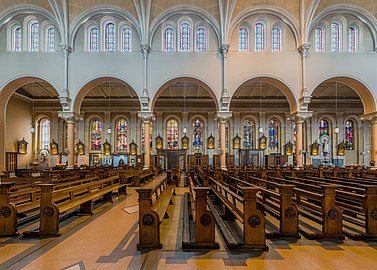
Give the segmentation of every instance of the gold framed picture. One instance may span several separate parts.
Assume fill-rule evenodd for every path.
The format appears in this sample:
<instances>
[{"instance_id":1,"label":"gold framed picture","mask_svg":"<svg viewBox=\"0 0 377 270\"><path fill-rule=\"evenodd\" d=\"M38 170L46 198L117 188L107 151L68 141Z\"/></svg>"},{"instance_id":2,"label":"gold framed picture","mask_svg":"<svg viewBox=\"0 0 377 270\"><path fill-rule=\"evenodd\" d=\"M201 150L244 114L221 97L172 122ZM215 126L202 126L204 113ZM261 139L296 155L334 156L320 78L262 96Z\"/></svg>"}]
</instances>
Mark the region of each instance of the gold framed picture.
<instances>
[{"instance_id":1,"label":"gold framed picture","mask_svg":"<svg viewBox=\"0 0 377 270\"><path fill-rule=\"evenodd\" d=\"M263 135L263 136L259 138L259 149L261 150L265 150L267 147L267 137Z\"/></svg>"},{"instance_id":2,"label":"gold framed picture","mask_svg":"<svg viewBox=\"0 0 377 270\"><path fill-rule=\"evenodd\" d=\"M207 148L210 149L214 149L215 147L215 138L212 134L212 132L209 137L207 139Z\"/></svg>"},{"instance_id":3,"label":"gold framed picture","mask_svg":"<svg viewBox=\"0 0 377 270\"><path fill-rule=\"evenodd\" d=\"M314 156L318 156L319 154L319 146L320 146L318 142L315 140L315 141L311 146L311 155Z\"/></svg>"},{"instance_id":4,"label":"gold framed picture","mask_svg":"<svg viewBox=\"0 0 377 270\"><path fill-rule=\"evenodd\" d=\"M337 154L340 156L344 156L346 151L346 145L343 140L340 144L338 144Z\"/></svg>"},{"instance_id":5,"label":"gold framed picture","mask_svg":"<svg viewBox=\"0 0 377 270\"><path fill-rule=\"evenodd\" d=\"M163 147L163 139L160 135L159 133L158 136L155 138L156 146L157 151L158 149L162 149Z\"/></svg>"},{"instance_id":6,"label":"gold framed picture","mask_svg":"<svg viewBox=\"0 0 377 270\"><path fill-rule=\"evenodd\" d=\"M78 155L85 155L85 150L84 146L85 147L84 143L80 142L82 141L80 139L79 141L76 145L76 151Z\"/></svg>"},{"instance_id":7,"label":"gold framed picture","mask_svg":"<svg viewBox=\"0 0 377 270\"><path fill-rule=\"evenodd\" d=\"M189 138L186 136L185 135L182 139L182 149L188 149L189 147Z\"/></svg>"},{"instance_id":8,"label":"gold framed picture","mask_svg":"<svg viewBox=\"0 0 377 270\"><path fill-rule=\"evenodd\" d=\"M54 140L54 138L50 144L50 151L51 155L58 155L58 145Z\"/></svg>"},{"instance_id":9,"label":"gold framed picture","mask_svg":"<svg viewBox=\"0 0 377 270\"><path fill-rule=\"evenodd\" d=\"M22 140L18 142L18 154L23 154L23 155L27 154L27 148L28 142L25 141L25 138L22 139Z\"/></svg>"},{"instance_id":10,"label":"gold framed picture","mask_svg":"<svg viewBox=\"0 0 377 270\"><path fill-rule=\"evenodd\" d=\"M233 138L233 148L236 149L240 149L241 142L241 138L238 136L238 132L236 136L236 137Z\"/></svg>"},{"instance_id":11,"label":"gold framed picture","mask_svg":"<svg viewBox=\"0 0 377 270\"><path fill-rule=\"evenodd\" d=\"M103 142L104 154L105 155L111 155L111 144L106 140L104 144Z\"/></svg>"},{"instance_id":12,"label":"gold framed picture","mask_svg":"<svg viewBox=\"0 0 377 270\"><path fill-rule=\"evenodd\" d=\"M286 155L291 156L293 153L293 145L290 141L289 139L288 143L286 143L285 147L285 151Z\"/></svg>"},{"instance_id":13,"label":"gold framed picture","mask_svg":"<svg viewBox=\"0 0 377 270\"><path fill-rule=\"evenodd\" d=\"M133 141L129 144L130 150L130 155L136 155L137 153L137 144L132 140Z\"/></svg>"}]
</instances>

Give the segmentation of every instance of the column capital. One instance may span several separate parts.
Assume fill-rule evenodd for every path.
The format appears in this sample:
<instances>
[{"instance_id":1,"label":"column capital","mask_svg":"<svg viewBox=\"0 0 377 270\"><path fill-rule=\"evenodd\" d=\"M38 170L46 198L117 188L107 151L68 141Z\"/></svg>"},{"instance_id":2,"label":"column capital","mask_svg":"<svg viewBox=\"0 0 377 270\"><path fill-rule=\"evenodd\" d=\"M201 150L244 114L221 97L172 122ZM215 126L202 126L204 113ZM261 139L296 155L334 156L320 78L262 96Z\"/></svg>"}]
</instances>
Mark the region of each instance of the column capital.
<instances>
[{"instance_id":1,"label":"column capital","mask_svg":"<svg viewBox=\"0 0 377 270\"><path fill-rule=\"evenodd\" d=\"M308 51L311 45L312 44L306 43L302 44L298 49L299 53L300 53L302 58L306 58L307 56Z\"/></svg>"},{"instance_id":2,"label":"column capital","mask_svg":"<svg viewBox=\"0 0 377 270\"><path fill-rule=\"evenodd\" d=\"M58 113L58 117L63 119L64 120L68 123L75 123L77 119L78 120L82 120L83 118L83 116L78 114L74 112L59 111Z\"/></svg>"},{"instance_id":3,"label":"column capital","mask_svg":"<svg viewBox=\"0 0 377 270\"><path fill-rule=\"evenodd\" d=\"M149 54L151 49L149 44L141 44L140 47L144 57L145 57Z\"/></svg>"},{"instance_id":4,"label":"column capital","mask_svg":"<svg viewBox=\"0 0 377 270\"><path fill-rule=\"evenodd\" d=\"M377 112L372 112L374 113L371 113L360 116L360 119L364 121L370 121L375 124L376 122L377 124Z\"/></svg>"},{"instance_id":5,"label":"column capital","mask_svg":"<svg viewBox=\"0 0 377 270\"><path fill-rule=\"evenodd\" d=\"M230 111L219 111L216 113L216 117L215 120L220 121L220 122L230 120L228 119L232 118L232 112Z\"/></svg>"},{"instance_id":6,"label":"column capital","mask_svg":"<svg viewBox=\"0 0 377 270\"><path fill-rule=\"evenodd\" d=\"M287 119L288 120L293 121L297 123L302 123L306 120L312 117L313 116L313 112L311 111L299 111L294 113L293 113L288 116Z\"/></svg>"},{"instance_id":7,"label":"column capital","mask_svg":"<svg viewBox=\"0 0 377 270\"><path fill-rule=\"evenodd\" d=\"M220 49L221 54L225 57L227 54L230 47L230 45L228 44L221 44Z\"/></svg>"},{"instance_id":8,"label":"column capital","mask_svg":"<svg viewBox=\"0 0 377 270\"><path fill-rule=\"evenodd\" d=\"M152 122L156 120L156 119L153 112L151 111L139 111L138 113L138 117L142 119L144 123L147 122Z\"/></svg>"},{"instance_id":9,"label":"column capital","mask_svg":"<svg viewBox=\"0 0 377 270\"><path fill-rule=\"evenodd\" d=\"M65 56L69 56L67 55L72 52L72 48L69 44L65 44L63 43L58 45L60 46L60 47Z\"/></svg>"}]
</instances>

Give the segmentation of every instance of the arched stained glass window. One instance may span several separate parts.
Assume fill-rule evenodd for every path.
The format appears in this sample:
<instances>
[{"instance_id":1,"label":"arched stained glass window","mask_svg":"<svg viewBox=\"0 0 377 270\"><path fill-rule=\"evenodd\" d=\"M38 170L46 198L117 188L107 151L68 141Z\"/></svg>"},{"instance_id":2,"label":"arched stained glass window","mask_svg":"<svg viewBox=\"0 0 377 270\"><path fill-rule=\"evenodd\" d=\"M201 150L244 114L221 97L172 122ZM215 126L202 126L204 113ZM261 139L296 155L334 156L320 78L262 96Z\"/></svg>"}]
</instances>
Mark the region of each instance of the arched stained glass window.
<instances>
[{"instance_id":1,"label":"arched stained glass window","mask_svg":"<svg viewBox=\"0 0 377 270\"><path fill-rule=\"evenodd\" d=\"M201 27L197 29L196 40L196 51L204 52L207 51L207 33L205 28Z\"/></svg>"},{"instance_id":2,"label":"arched stained glass window","mask_svg":"<svg viewBox=\"0 0 377 270\"><path fill-rule=\"evenodd\" d=\"M91 150L101 150L102 140L102 121L99 119L94 119L91 123L90 127L91 139Z\"/></svg>"},{"instance_id":3,"label":"arched stained glass window","mask_svg":"<svg viewBox=\"0 0 377 270\"><path fill-rule=\"evenodd\" d=\"M190 27L189 23L185 22L182 22L180 26L180 51L185 52L190 51Z\"/></svg>"},{"instance_id":4,"label":"arched stained glass window","mask_svg":"<svg viewBox=\"0 0 377 270\"><path fill-rule=\"evenodd\" d=\"M315 31L316 36L315 47L316 52L323 52L324 45L324 41L323 36L324 36L323 29L319 27L317 27Z\"/></svg>"},{"instance_id":5,"label":"arched stained glass window","mask_svg":"<svg viewBox=\"0 0 377 270\"><path fill-rule=\"evenodd\" d=\"M264 42L265 31L264 26L262 23L256 23L255 26L255 51L259 52L260 51L264 51L265 47Z\"/></svg>"},{"instance_id":6,"label":"arched stained glass window","mask_svg":"<svg viewBox=\"0 0 377 270\"><path fill-rule=\"evenodd\" d=\"M254 132L254 123L252 120L248 119L244 121L243 122L243 145L244 149L251 149L253 148Z\"/></svg>"},{"instance_id":7,"label":"arched stained glass window","mask_svg":"<svg viewBox=\"0 0 377 270\"><path fill-rule=\"evenodd\" d=\"M145 132L144 125L143 123L141 124L142 130L142 143L141 141L142 147L142 151L144 154L145 148ZM152 138L152 129L153 131L152 123L150 123L150 148L151 150L153 145Z\"/></svg>"},{"instance_id":8,"label":"arched stained glass window","mask_svg":"<svg viewBox=\"0 0 377 270\"><path fill-rule=\"evenodd\" d=\"M281 32L280 28L276 27L272 29L272 51L281 51Z\"/></svg>"},{"instance_id":9,"label":"arched stained glass window","mask_svg":"<svg viewBox=\"0 0 377 270\"><path fill-rule=\"evenodd\" d=\"M115 24L113 23L107 23L105 26L105 51L112 52L116 51L115 50L116 39L115 34Z\"/></svg>"},{"instance_id":10,"label":"arched stained glass window","mask_svg":"<svg viewBox=\"0 0 377 270\"><path fill-rule=\"evenodd\" d=\"M331 44L332 52L337 52L341 50L341 27L339 23L335 22L334 21L331 25Z\"/></svg>"},{"instance_id":11,"label":"arched stained glass window","mask_svg":"<svg viewBox=\"0 0 377 270\"><path fill-rule=\"evenodd\" d=\"M116 121L116 150L127 150L128 140L128 127L126 119L122 118L121 118Z\"/></svg>"},{"instance_id":12,"label":"arched stained glass window","mask_svg":"<svg viewBox=\"0 0 377 270\"><path fill-rule=\"evenodd\" d=\"M55 50L55 28L51 27L47 30L47 47L46 45L47 51L52 52Z\"/></svg>"},{"instance_id":13,"label":"arched stained glass window","mask_svg":"<svg viewBox=\"0 0 377 270\"><path fill-rule=\"evenodd\" d=\"M90 29L89 34L89 51L99 51L99 31L97 27L94 27Z\"/></svg>"},{"instance_id":14,"label":"arched stained glass window","mask_svg":"<svg viewBox=\"0 0 377 270\"><path fill-rule=\"evenodd\" d=\"M239 51L244 52L249 50L249 32L247 28L243 27L239 29Z\"/></svg>"},{"instance_id":15,"label":"arched stained glass window","mask_svg":"<svg viewBox=\"0 0 377 270\"><path fill-rule=\"evenodd\" d=\"M273 119L268 122L268 149L271 150L277 150L279 146L279 125L277 120Z\"/></svg>"},{"instance_id":16,"label":"arched stained glass window","mask_svg":"<svg viewBox=\"0 0 377 270\"><path fill-rule=\"evenodd\" d=\"M132 48L132 33L130 28L124 28L122 31L122 39L121 50L125 52L131 52Z\"/></svg>"},{"instance_id":17,"label":"arched stained glass window","mask_svg":"<svg viewBox=\"0 0 377 270\"><path fill-rule=\"evenodd\" d=\"M169 27L165 29L164 34L164 51L169 52L173 52L174 50L174 32L173 28Z\"/></svg>"},{"instance_id":18,"label":"arched stained glass window","mask_svg":"<svg viewBox=\"0 0 377 270\"><path fill-rule=\"evenodd\" d=\"M349 30L349 50L350 52L354 52L358 50L358 29L355 27L350 27Z\"/></svg>"},{"instance_id":19,"label":"arched stained glass window","mask_svg":"<svg viewBox=\"0 0 377 270\"><path fill-rule=\"evenodd\" d=\"M345 138L346 150L354 150L354 125L353 121L349 120L347 122L346 120L345 133Z\"/></svg>"},{"instance_id":20,"label":"arched stained glass window","mask_svg":"<svg viewBox=\"0 0 377 270\"><path fill-rule=\"evenodd\" d=\"M320 131L319 137L323 137L321 136L325 135L329 136L329 125L327 120L323 119L321 121L320 119L319 126L319 133Z\"/></svg>"},{"instance_id":21,"label":"arched stained glass window","mask_svg":"<svg viewBox=\"0 0 377 270\"><path fill-rule=\"evenodd\" d=\"M41 151L43 149L49 150L50 148L50 128L51 124L49 119L45 118L43 118L40 122L40 147Z\"/></svg>"},{"instance_id":22,"label":"arched stained glass window","mask_svg":"<svg viewBox=\"0 0 377 270\"><path fill-rule=\"evenodd\" d=\"M199 150L203 149L203 137L204 125L203 121L199 118L197 118L192 122L193 132L193 149L195 150Z\"/></svg>"},{"instance_id":23,"label":"arched stained glass window","mask_svg":"<svg viewBox=\"0 0 377 270\"><path fill-rule=\"evenodd\" d=\"M179 137L178 130L178 122L174 119L170 119L167 123L167 148L170 149L178 149L178 141Z\"/></svg>"},{"instance_id":24,"label":"arched stained glass window","mask_svg":"<svg viewBox=\"0 0 377 270\"><path fill-rule=\"evenodd\" d=\"M33 22L30 26L30 50L33 51L38 51L39 49L39 23L37 22Z\"/></svg>"},{"instance_id":25,"label":"arched stained glass window","mask_svg":"<svg viewBox=\"0 0 377 270\"><path fill-rule=\"evenodd\" d=\"M295 153L296 149L296 145L297 137L296 139L297 133L296 125L294 122L293 127L293 136L294 134L293 139L293 150Z\"/></svg>"},{"instance_id":26,"label":"arched stained glass window","mask_svg":"<svg viewBox=\"0 0 377 270\"><path fill-rule=\"evenodd\" d=\"M14 28L12 35L12 41L13 39L12 46L14 51L21 51L22 49L22 31L20 26L18 26Z\"/></svg>"}]
</instances>

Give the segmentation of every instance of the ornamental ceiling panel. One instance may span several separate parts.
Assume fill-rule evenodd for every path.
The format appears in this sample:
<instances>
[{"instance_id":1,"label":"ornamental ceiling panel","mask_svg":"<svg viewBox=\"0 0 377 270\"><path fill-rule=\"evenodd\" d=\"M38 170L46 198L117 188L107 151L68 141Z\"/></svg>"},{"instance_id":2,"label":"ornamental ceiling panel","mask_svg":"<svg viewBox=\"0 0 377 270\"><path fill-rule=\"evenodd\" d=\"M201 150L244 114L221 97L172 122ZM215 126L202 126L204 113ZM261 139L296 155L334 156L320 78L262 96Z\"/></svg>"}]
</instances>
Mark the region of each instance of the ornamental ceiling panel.
<instances>
[{"instance_id":1,"label":"ornamental ceiling panel","mask_svg":"<svg viewBox=\"0 0 377 270\"><path fill-rule=\"evenodd\" d=\"M110 5L118 7L126 10L129 12L137 19L137 15L134 4L132 0L96 0L97 1L89 0L69 0L70 19L70 23L71 22L78 16L83 12L89 9L94 6L101 5Z\"/></svg>"},{"instance_id":2,"label":"ornamental ceiling panel","mask_svg":"<svg viewBox=\"0 0 377 270\"><path fill-rule=\"evenodd\" d=\"M0 0L0 12L11 7L24 4L33 5L41 7L51 12L52 12L51 6L47 0Z\"/></svg>"},{"instance_id":3,"label":"ornamental ceiling panel","mask_svg":"<svg viewBox=\"0 0 377 270\"><path fill-rule=\"evenodd\" d=\"M320 1L320 2L316 12L316 16L318 14L325 9L331 6L339 4L348 5L354 5L363 8L371 13L376 17L377 17L377 1L375 0L330 0L322 1L324 0Z\"/></svg>"},{"instance_id":4,"label":"ornamental ceiling panel","mask_svg":"<svg viewBox=\"0 0 377 270\"><path fill-rule=\"evenodd\" d=\"M284 0L238 0L233 14L233 18L240 14L243 10L248 9L255 6L264 5L275 6L283 9L290 13L298 22L299 20L299 0L288 0L290 1Z\"/></svg>"},{"instance_id":5,"label":"ornamental ceiling panel","mask_svg":"<svg viewBox=\"0 0 377 270\"><path fill-rule=\"evenodd\" d=\"M183 5L188 5L197 7L202 9L206 11L214 17L218 22L220 21L219 12L218 1L216 0L159 0L157 1L153 1L152 3L151 14L151 22L165 10L171 8L172 6Z\"/></svg>"}]
</instances>

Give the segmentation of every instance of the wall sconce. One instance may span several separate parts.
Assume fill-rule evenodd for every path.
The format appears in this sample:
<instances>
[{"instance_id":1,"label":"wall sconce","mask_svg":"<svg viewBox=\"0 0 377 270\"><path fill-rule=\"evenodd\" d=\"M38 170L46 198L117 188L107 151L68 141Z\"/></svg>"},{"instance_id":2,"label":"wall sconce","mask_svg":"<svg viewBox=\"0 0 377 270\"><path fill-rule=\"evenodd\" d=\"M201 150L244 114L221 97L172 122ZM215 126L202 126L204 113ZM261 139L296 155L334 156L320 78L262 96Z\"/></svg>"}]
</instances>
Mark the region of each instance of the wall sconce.
<instances>
[{"instance_id":1,"label":"wall sconce","mask_svg":"<svg viewBox=\"0 0 377 270\"><path fill-rule=\"evenodd\" d=\"M184 127L183 130L184 135L186 135L187 131L186 127Z\"/></svg>"},{"instance_id":2,"label":"wall sconce","mask_svg":"<svg viewBox=\"0 0 377 270\"><path fill-rule=\"evenodd\" d=\"M35 133L35 128L33 127L29 129L31 130L30 131L31 133Z\"/></svg>"},{"instance_id":3,"label":"wall sconce","mask_svg":"<svg viewBox=\"0 0 377 270\"><path fill-rule=\"evenodd\" d=\"M263 127L260 127L259 129L259 133L263 133Z\"/></svg>"},{"instance_id":4,"label":"wall sconce","mask_svg":"<svg viewBox=\"0 0 377 270\"><path fill-rule=\"evenodd\" d=\"M334 129L334 133L337 134L339 133L339 128L337 127Z\"/></svg>"},{"instance_id":5,"label":"wall sconce","mask_svg":"<svg viewBox=\"0 0 377 270\"><path fill-rule=\"evenodd\" d=\"M111 134L112 132L111 128L108 128L107 131L108 134Z\"/></svg>"}]
</instances>

